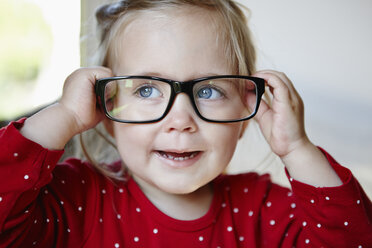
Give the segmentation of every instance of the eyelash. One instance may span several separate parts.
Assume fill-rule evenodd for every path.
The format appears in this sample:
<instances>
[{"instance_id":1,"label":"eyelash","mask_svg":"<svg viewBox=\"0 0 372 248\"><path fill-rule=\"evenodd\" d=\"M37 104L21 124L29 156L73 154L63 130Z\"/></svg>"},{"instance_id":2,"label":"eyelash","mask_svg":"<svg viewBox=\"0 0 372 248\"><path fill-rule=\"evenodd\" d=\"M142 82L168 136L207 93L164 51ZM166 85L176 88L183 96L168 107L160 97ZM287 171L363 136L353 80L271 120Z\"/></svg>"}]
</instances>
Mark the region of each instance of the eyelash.
<instances>
[{"instance_id":1,"label":"eyelash","mask_svg":"<svg viewBox=\"0 0 372 248\"><path fill-rule=\"evenodd\" d=\"M137 86L135 90L134 91L134 95L140 96L142 98L140 95L140 90L147 87L150 88L152 88L156 90L161 93L163 93L156 87L154 87L156 86L150 83L144 83L144 84Z\"/></svg>"},{"instance_id":2,"label":"eyelash","mask_svg":"<svg viewBox=\"0 0 372 248\"><path fill-rule=\"evenodd\" d=\"M222 88L210 85L204 85L200 86L195 92L197 96L197 93L201 90L205 88L210 88L219 92L223 98L226 98L226 94L224 90Z\"/></svg>"}]
</instances>

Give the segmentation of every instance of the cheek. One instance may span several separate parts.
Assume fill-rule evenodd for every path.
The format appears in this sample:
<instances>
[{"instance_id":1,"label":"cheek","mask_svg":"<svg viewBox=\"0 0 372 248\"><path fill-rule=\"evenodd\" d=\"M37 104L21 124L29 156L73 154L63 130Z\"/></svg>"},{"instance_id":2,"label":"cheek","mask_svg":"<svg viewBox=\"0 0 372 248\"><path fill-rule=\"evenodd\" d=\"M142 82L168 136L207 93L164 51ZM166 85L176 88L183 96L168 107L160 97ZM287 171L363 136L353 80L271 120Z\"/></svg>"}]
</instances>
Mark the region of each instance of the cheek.
<instances>
[{"instance_id":1,"label":"cheek","mask_svg":"<svg viewBox=\"0 0 372 248\"><path fill-rule=\"evenodd\" d=\"M125 162L133 158L137 160L139 158L143 158L146 153L150 148L152 143L153 138L153 134L147 129L140 125L120 124L120 123L114 126L114 136L117 144L118 150L122 158Z\"/></svg>"},{"instance_id":2,"label":"cheek","mask_svg":"<svg viewBox=\"0 0 372 248\"><path fill-rule=\"evenodd\" d=\"M235 148L239 139L242 128L242 123L235 123L233 124L217 124L212 127L209 127L207 130L209 138L209 145L218 153L217 155L222 157L229 161L231 158L235 150Z\"/></svg>"}]
</instances>

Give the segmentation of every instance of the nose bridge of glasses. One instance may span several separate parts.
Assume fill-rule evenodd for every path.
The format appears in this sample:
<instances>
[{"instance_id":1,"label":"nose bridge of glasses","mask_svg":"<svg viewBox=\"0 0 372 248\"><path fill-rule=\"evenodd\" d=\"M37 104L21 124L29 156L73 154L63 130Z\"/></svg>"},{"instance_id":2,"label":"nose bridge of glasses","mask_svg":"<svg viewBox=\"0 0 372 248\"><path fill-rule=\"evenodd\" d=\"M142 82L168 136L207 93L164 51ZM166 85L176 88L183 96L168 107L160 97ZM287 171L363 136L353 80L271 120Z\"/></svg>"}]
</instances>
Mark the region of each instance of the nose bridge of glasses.
<instances>
[{"instance_id":1,"label":"nose bridge of glasses","mask_svg":"<svg viewBox=\"0 0 372 248\"><path fill-rule=\"evenodd\" d=\"M193 85L193 83L189 82L173 81L172 84L173 89L175 94L175 98L179 93L183 93L189 96L189 97L192 102L193 95L192 91Z\"/></svg>"},{"instance_id":2,"label":"nose bridge of glasses","mask_svg":"<svg viewBox=\"0 0 372 248\"><path fill-rule=\"evenodd\" d=\"M172 84L174 91L176 94L181 93L183 93L190 94L192 87L192 83L186 82L174 81Z\"/></svg>"},{"instance_id":3,"label":"nose bridge of glasses","mask_svg":"<svg viewBox=\"0 0 372 248\"><path fill-rule=\"evenodd\" d=\"M188 96L189 99L191 104L194 105L192 104L193 98L193 94L192 90L193 86L193 83L189 82L172 81L172 86L175 94L174 95L174 101L180 93L183 93ZM173 103L172 104L173 106Z\"/></svg>"}]
</instances>

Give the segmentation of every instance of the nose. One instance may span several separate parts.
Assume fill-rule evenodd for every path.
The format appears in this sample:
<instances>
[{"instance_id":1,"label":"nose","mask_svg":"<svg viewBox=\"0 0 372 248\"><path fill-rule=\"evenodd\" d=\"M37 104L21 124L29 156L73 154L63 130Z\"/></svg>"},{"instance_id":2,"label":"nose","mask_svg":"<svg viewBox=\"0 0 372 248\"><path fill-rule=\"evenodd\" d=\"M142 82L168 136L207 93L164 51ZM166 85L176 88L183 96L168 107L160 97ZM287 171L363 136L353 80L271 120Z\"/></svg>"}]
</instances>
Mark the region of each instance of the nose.
<instances>
[{"instance_id":1,"label":"nose","mask_svg":"<svg viewBox=\"0 0 372 248\"><path fill-rule=\"evenodd\" d=\"M191 104L189 97L186 94L182 93L177 95L169 112L163 121L165 130L167 132L171 132L175 131L182 132L187 132L194 133L197 129L197 125L195 121L197 117L195 112Z\"/></svg>"}]
</instances>

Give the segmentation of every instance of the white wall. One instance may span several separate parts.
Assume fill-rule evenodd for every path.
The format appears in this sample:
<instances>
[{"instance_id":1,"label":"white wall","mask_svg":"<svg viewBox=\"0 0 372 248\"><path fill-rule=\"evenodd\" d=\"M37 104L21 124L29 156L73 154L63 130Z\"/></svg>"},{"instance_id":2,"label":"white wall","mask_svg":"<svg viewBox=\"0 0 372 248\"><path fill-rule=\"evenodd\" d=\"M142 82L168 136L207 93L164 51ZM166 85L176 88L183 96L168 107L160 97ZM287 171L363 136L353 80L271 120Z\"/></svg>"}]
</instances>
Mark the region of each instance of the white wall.
<instances>
[{"instance_id":1,"label":"white wall","mask_svg":"<svg viewBox=\"0 0 372 248\"><path fill-rule=\"evenodd\" d=\"M310 1L298 0L254 0L246 1L238 1L248 7L251 11L250 25L255 38L259 56L258 69L273 69L285 72L292 80L305 102L307 132L313 142L323 147L328 151L341 163L352 169L371 196L372 194L372 81L371 77L372 67L372 0L356 0L352 1L342 0L314 0ZM237 156L242 156L241 151L253 148L245 139L242 146L238 152ZM238 167L236 159L233 163L234 169Z\"/></svg>"},{"instance_id":2,"label":"white wall","mask_svg":"<svg viewBox=\"0 0 372 248\"><path fill-rule=\"evenodd\" d=\"M61 96L62 92L63 84L67 76L74 70L79 69L80 59L79 53L80 11L80 4L75 0L67 0L61 1L51 0L28 0L41 8L45 21L49 26L52 33L53 41L53 46L50 58L46 61L38 78L35 86L31 92L28 92L26 99L23 99L21 103L22 104L31 109L48 104L55 101ZM68 13L68 18L66 18L66 13Z\"/></svg>"}]
</instances>

